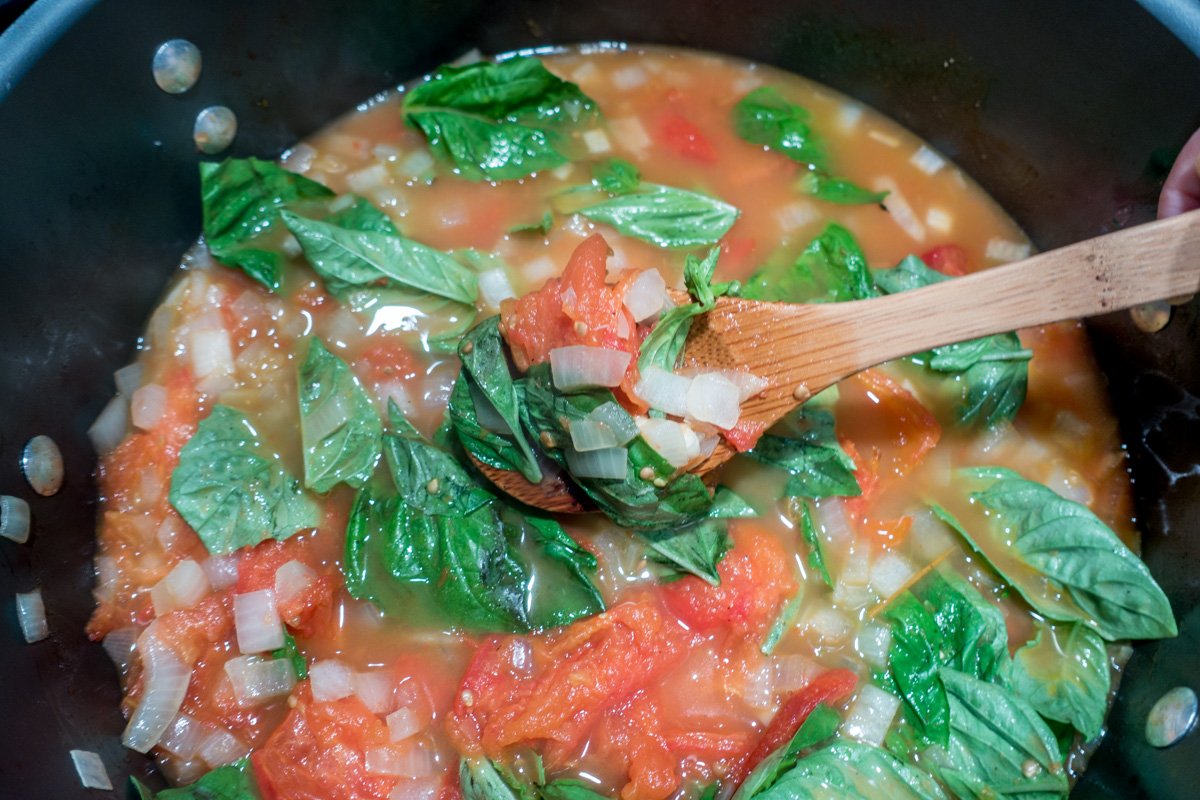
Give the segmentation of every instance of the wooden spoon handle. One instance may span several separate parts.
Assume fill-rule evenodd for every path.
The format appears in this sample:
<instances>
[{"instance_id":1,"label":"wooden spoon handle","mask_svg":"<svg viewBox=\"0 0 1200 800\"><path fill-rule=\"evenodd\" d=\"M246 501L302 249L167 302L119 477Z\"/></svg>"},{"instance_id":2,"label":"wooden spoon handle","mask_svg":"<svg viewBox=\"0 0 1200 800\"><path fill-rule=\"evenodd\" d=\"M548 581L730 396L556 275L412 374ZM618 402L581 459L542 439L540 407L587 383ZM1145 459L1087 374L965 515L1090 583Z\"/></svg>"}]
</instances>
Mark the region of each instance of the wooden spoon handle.
<instances>
[{"instance_id":1,"label":"wooden spoon handle","mask_svg":"<svg viewBox=\"0 0 1200 800\"><path fill-rule=\"evenodd\" d=\"M1179 216L1092 239L962 278L882 298L835 304L777 307L778 321L771 325L778 342L803 340L826 347L818 360L833 380L883 362L942 345L1033 326L1120 310L1147 302L1196 293L1200 285L1200 210ZM784 345L779 352L799 378L812 373L812 363L788 359Z\"/></svg>"}]
</instances>

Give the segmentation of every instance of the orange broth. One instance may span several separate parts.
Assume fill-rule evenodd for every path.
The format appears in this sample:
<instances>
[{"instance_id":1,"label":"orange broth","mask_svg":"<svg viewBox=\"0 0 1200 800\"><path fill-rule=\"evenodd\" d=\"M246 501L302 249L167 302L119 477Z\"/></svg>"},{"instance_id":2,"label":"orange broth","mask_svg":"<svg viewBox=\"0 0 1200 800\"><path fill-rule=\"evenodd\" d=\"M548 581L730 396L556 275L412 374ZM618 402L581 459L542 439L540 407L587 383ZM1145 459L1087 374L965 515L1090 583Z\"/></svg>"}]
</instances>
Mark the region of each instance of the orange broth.
<instances>
[{"instance_id":1,"label":"orange broth","mask_svg":"<svg viewBox=\"0 0 1200 800\"><path fill-rule=\"evenodd\" d=\"M561 519L568 532L599 558L598 582L610 612L562 629L527 635L482 636L387 616L346 594L338 569L352 491L343 484L324 496L324 522L314 531L236 554L239 583L214 592L197 606L158 617L159 631L196 664L183 710L199 722L231 732L247 750L268 750L278 796L386 798L395 780L365 776L359 738L383 716L340 699L345 714L281 757L277 729L291 710L313 703L303 681L291 695L249 708L238 707L221 666L237 653L230 599L259 561L274 570L281 546L327 581L288 624L309 664L336 657L357 670L385 675L396 687L388 712L407 702L423 726L404 746L430 753L445 791L454 791L459 753L542 751L551 776L582 778L600 792L633 800L659 800L726 776L745 758L786 697L826 669L845 668L869 680L862 642L887 600L870 590L871 568L891 558L917 577L933 565L965 574L1005 612L1014 645L1028 637L1030 611L1016 595L1000 596L996 580L925 507L936 500L968 518L979 513L953 498L951 471L960 466L1002 464L1086 504L1136 549L1125 456L1081 325L1070 323L1019 332L1023 346L1033 351L1027 398L1012 427L984 434L951 424L953 399L923 386L915 368L902 362L878 368L940 421L936 445L911 465L900 451L911 438L874 383L848 380L835 400L839 436L863 459L878 459L877 489L862 500L835 498L816 501L816 518L837 589L827 588L808 566L779 472L743 459L727 467L722 480L762 512L759 519L734 522L719 591L692 577L660 586L630 535L598 515ZM683 254L631 239L578 216L558 214L549 233L507 233L512 226L537 221L562 189L588 182L591 162L616 156L635 164L648 181L703 191L738 207L742 215L724 238L718 279L744 279L769 260L791 260L833 220L852 231L873 267L884 267L948 243L963 248L967 271L986 269L1027 243L1020 229L967 177L950 162L930 174L913 160L923 143L894 122L823 86L759 65L675 49L575 49L545 56L544 65L594 98L604 115L591 148L577 140L580 161L533 177L500 183L470 182L438 172L422 135L402 122L400 92L381 97L286 153L282 163L336 191L364 194L410 237L441 250L475 247L503 258L518 296L558 274L584 237L599 231L613 251L608 270L656 268L680 289ZM448 304L415 297L356 311L341 305L298 258L291 260L279 295L212 261L201 244L189 256L141 342L142 384L169 386L166 420L150 431L135 430L101 463L97 609L88 631L95 638L155 620L149 590L183 558L206 559L204 547L167 501L169 478L182 444L216 401L244 412L293 474L301 474L294 369L310 332L350 365L383 414L390 397L427 436L437 428L458 369L456 358L423 348L425 338L453 326ZM844 206L820 202L795 189L802 166L738 137L729 121L732 108L748 91L767 84L808 110L838 174L870 188L890 188L893 214L877 205ZM227 331L235 372L197 385L188 367L189 331L213 323ZM155 752L170 778L186 783L215 765L160 750ZM797 591L800 609L770 656L761 651L766 631ZM518 648L521 663L487 667L488 649ZM124 679L130 711L142 692L137 659ZM353 755L325 763L311 750L337 741ZM590 699L571 699L571 680L592 687ZM908 224L897 222L896 201L912 210ZM566 663L581 663L579 674L552 675Z\"/></svg>"}]
</instances>

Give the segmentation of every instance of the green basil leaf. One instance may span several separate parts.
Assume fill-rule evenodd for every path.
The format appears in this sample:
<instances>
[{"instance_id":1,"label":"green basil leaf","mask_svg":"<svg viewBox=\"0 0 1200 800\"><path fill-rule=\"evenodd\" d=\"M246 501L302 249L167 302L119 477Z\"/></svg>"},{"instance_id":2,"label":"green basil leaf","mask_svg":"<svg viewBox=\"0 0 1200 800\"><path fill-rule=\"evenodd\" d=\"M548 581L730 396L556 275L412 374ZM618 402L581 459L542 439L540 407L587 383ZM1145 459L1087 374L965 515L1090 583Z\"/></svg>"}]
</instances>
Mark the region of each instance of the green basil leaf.
<instances>
[{"instance_id":1,"label":"green basil leaf","mask_svg":"<svg viewBox=\"0 0 1200 800\"><path fill-rule=\"evenodd\" d=\"M300 651L296 640L292 634L285 631L283 647L271 652L271 657L275 659L284 658L291 661L296 675L299 680L305 680L308 676L307 660Z\"/></svg>"},{"instance_id":2,"label":"green basil leaf","mask_svg":"<svg viewBox=\"0 0 1200 800\"><path fill-rule=\"evenodd\" d=\"M318 338L311 337L306 359L298 372L300 416L306 487L325 493L340 482L360 489L373 474L381 453L383 428L371 401L348 366L339 358L328 351Z\"/></svg>"},{"instance_id":3,"label":"green basil leaf","mask_svg":"<svg viewBox=\"0 0 1200 800\"><path fill-rule=\"evenodd\" d=\"M1083 735L1085 742L1095 739L1101 732L1111 687L1110 664L1104 641L1090 628L1076 623L1067 625L1039 624L1035 638L1016 652L1006 682L1013 692L1028 701L1043 717L1070 724Z\"/></svg>"},{"instance_id":4,"label":"green basil leaf","mask_svg":"<svg viewBox=\"0 0 1200 800\"><path fill-rule=\"evenodd\" d=\"M746 95L735 107L733 113L734 125L739 137L751 143L762 145L785 155L792 160L805 165L809 168L800 181L800 190L820 200L845 205L880 203L888 192L873 192L862 188L847 179L829 174L824 146L809 125L810 116L805 109L784 99L776 90L770 87L761 87Z\"/></svg>"},{"instance_id":5,"label":"green basil leaf","mask_svg":"<svg viewBox=\"0 0 1200 800\"><path fill-rule=\"evenodd\" d=\"M1004 616L997 606L985 599L978 590L963 578L950 572L934 572L913 586L912 591L931 611L942 641L941 650L942 664L984 680L993 680L1003 671L1008 660L1008 634Z\"/></svg>"},{"instance_id":6,"label":"green basil leaf","mask_svg":"<svg viewBox=\"0 0 1200 800\"><path fill-rule=\"evenodd\" d=\"M323 279L335 281L335 285L364 285L384 280L470 305L474 304L478 291L477 279L474 272L447 254L405 237L376 230L360 230L304 217L286 211L280 216L300 244L308 261Z\"/></svg>"},{"instance_id":7,"label":"green basil leaf","mask_svg":"<svg viewBox=\"0 0 1200 800\"><path fill-rule=\"evenodd\" d=\"M782 774L774 784L756 795L759 800L875 800L880 797L890 800L944 800L946 796L930 776L910 765L901 762L883 749L847 740L838 740L798 760L793 767Z\"/></svg>"},{"instance_id":8,"label":"green basil leaf","mask_svg":"<svg viewBox=\"0 0 1200 800\"><path fill-rule=\"evenodd\" d=\"M482 488L474 478L449 454L426 441L407 421L393 402L389 402L389 414L392 431L384 437L384 450L395 485L405 503L427 514L467 515L496 498L492 493Z\"/></svg>"},{"instance_id":9,"label":"green basil leaf","mask_svg":"<svg viewBox=\"0 0 1200 800\"><path fill-rule=\"evenodd\" d=\"M802 107L787 101L773 88L764 86L754 90L741 99L733 109L734 127L739 137L748 142L761 145L781 153L796 162L805 164L824 165L826 158L824 149L814 135L809 124L810 114Z\"/></svg>"},{"instance_id":10,"label":"green basil leaf","mask_svg":"<svg viewBox=\"0 0 1200 800\"><path fill-rule=\"evenodd\" d=\"M742 288L741 296L755 300L799 303L804 302L838 302L871 298L877 295L864 254L851 233L846 228L831 222L822 233L811 242L794 263L770 265L756 272Z\"/></svg>"},{"instance_id":11,"label":"green basil leaf","mask_svg":"<svg viewBox=\"0 0 1200 800\"><path fill-rule=\"evenodd\" d=\"M662 487L654 486L654 478L668 479L676 470L639 436L627 443L629 462L625 478L620 480L574 478L575 482L611 520L622 526L644 530L676 528L697 522L708 514L713 502L703 482L695 475L685 474L675 478ZM519 384L524 387L525 404L522 408L522 423L532 441L539 441L541 432L548 433L552 440L565 446L570 442L567 425L587 416L595 408L607 402L616 402L609 390L594 390L563 395L554 388L548 364L533 366ZM543 453L565 468L565 457L561 448L542 448ZM649 479L641 477L644 467L654 476Z\"/></svg>"},{"instance_id":12,"label":"green basil leaf","mask_svg":"<svg viewBox=\"0 0 1200 800\"><path fill-rule=\"evenodd\" d=\"M966 797L1067 797L1068 780L1059 748L1052 731L1028 703L1007 689L945 667L940 675L950 703L951 737L946 748L931 748L924 752L937 776L956 794Z\"/></svg>"},{"instance_id":13,"label":"green basil leaf","mask_svg":"<svg viewBox=\"0 0 1200 800\"><path fill-rule=\"evenodd\" d=\"M211 554L220 555L231 553L242 547L255 545L268 538L284 539L301 530L316 527L322 518L319 507L303 490L298 481L285 471L276 459L262 455L263 445L246 417L234 409L218 404L213 407L210 416L200 422L196 432L180 452L179 463L172 474L169 498L172 505L196 532Z\"/></svg>"},{"instance_id":14,"label":"green basil leaf","mask_svg":"<svg viewBox=\"0 0 1200 800\"><path fill-rule=\"evenodd\" d=\"M942 663L942 636L933 616L919 600L909 592L905 592L888 606L883 616L891 625L892 637L888 655L888 670L899 695L905 704L906 715L915 727L917 734L943 745L948 743L950 718L949 704L939 674Z\"/></svg>"},{"instance_id":15,"label":"green basil leaf","mask_svg":"<svg viewBox=\"0 0 1200 800\"><path fill-rule=\"evenodd\" d=\"M823 704L818 704L808 715L788 744L773 752L752 771L734 793L732 800L750 800L773 786L781 776L793 767L802 753L829 739L836 733L841 721L840 714Z\"/></svg>"},{"instance_id":16,"label":"green basil leaf","mask_svg":"<svg viewBox=\"0 0 1200 800\"><path fill-rule=\"evenodd\" d=\"M277 244L271 241L271 234L278 231L279 213L286 205L333 198L334 193L323 185L287 170L274 163L251 158L199 163L204 239L214 258L227 265L239 268L271 290L278 290L281 282L281 263Z\"/></svg>"},{"instance_id":17,"label":"green basil leaf","mask_svg":"<svg viewBox=\"0 0 1200 800\"><path fill-rule=\"evenodd\" d=\"M862 493L854 473L856 464L838 443L835 431L835 419L830 411L823 409L802 409L790 417L787 424L789 435L765 434L745 455L759 462L784 470L791 476L785 488L785 496L815 498L834 496L857 496Z\"/></svg>"},{"instance_id":18,"label":"green basil leaf","mask_svg":"<svg viewBox=\"0 0 1200 800\"><path fill-rule=\"evenodd\" d=\"M534 57L516 57L497 63L481 62L460 67L442 66L427 81L406 93L403 110L406 121L424 132L434 153L454 166L462 176L474 180L505 180L521 178L539 170L552 169L569 160L560 150L560 128L573 126L595 110L595 103L576 86L553 75Z\"/></svg>"},{"instance_id":19,"label":"green basil leaf","mask_svg":"<svg viewBox=\"0 0 1200 800\"><path fill-rule=\"evenodd\" d=\"M528 800L532 793L528 795L513 788L493 763L488 758L462 758L459 767L459 782L464 800Z\"/></svg>"},{"instance_id":20,"label":"green basil leaf","mask_svg":"<svg viewBox=\"0 0 1200 800\"><path fill-rule=\"evenodd\" d=\"M539 483L543 476L533 449L520 422L520 400L512 376L505 345L499 332L499 316L494 316L485 320L469 332L464 338L458 352L468 378L504 421L511 432L511 438L522 455L518 470L531 483Z\"/></svg>"},{"instance_id":21,"label":"green basil leaf","mask_svg":"<svg viewBox=\"0 0 1200 800\"><path fill-rule=\"evenodd\" d=\"M809 553L806 562L810 568L818 574L828 587L833 588L834 584L824 556L823 545L818 531L812 519L808 503L802 499L794 503L798 510L798 518L801 537L809 549Z\"/></svg>"},{"instance_id":22,"label":"green basil leaf","mask_svg":"<svg viewBox=\"0 0 1200 800\"><path fill-rule=\"evenodd\" d=\"M479 423L477 411L469 377L461 371L448 399L447 420L451 425L456 440L467 453L482 463L495 468L519 472L525 464L525 458L512 437L486 429Z\"/></svg>"},{"instance_id":23,"label":"green basil leaf","mask_svg":"<svg viewBox=\"0 0 1200 800\"><path fill-rule=\"evenodd\" d=\"M574 580L556 579L544 569L540 575L532 598L528 604L531 624L533 628L548 628L568 624L575 620L605 611L605 602L592 580L598 564L595 556L572 539L557 521L548 517L540 517L528 514L521 520L533 533L533 540L545 556L564 568Z\"/></svg>"},{"instance_id":24,"label":"green basil leaf","mask_svg":"<svg viewBox=\"0 0 1200 800\"><path fill-rule=\"evenodd\" d=\"M638 238L663 248L689 248L715 244L732 226L741 213L737 208L704 194L656 184L641 184L637 192L620 195L599 203L582 208L578 213L594 221L611 225L621 234Z\"/></svg>"},{"instance_id":25,"label":"green basil leaf","mask_svg":"<svg viewBox=\"0 0 1200 800\"><path fill-rule=\"evenodd\" d=\"M593 180L597 187L613 196L618 196L633 193L639 188L641 181L639 172L635 166L627 161L613 158L593 166Z\"/></svg>"},{"instance_id":26,"label":"green basil leaf","mask_svg":"<svg viewBox=\"0 0 1200 800\"><path fill-rule=\"evenodd\" d=\"M130 779L142 800L261 800L261 795L253 775L253 769L248 758L244 758L230 765L219 767L207 773L194 783L183 787L166 789L156 794L135 778Z\"/></svg>"},{"instance_id":27,"label":"green basil leaf","mask_svg":"<svg viewBox=\"0 0 1200 800\"><path fill-rule=\"evenodd\" d=\"M801 191L823 201L841 205L879 204L887 197L888 191L872 191L859 186L848 179L832 176L821 170L813 169L803 175L799 183Z\"/></svg>"},{"instance_id":28,"label":"green basil leaf","mask_svg":"<svg viewBox=\"0 0 1200 800\"><path fill-rule=\"evenodd\" d=\"M913 359L936 372L960 375L962 399L958 409L959 420L967 424L979 424L994 427L1012 420L1024 402L1028 377L1028 364L1033 352L1023 348L1016 333L1006 333L939 347ZM875 284L886 294L893 294L942 282L952 278L931 269L915 256L909 256L892 269L872 271Z\"/></svg>"},{"instance_id":29,"label":"green basil leaf","mask_svg":"<svg viewBox=\"0 0 1200 800\"><path fill-rule=\"evenodd\" d=\"M527 223L515 225L508 229L508 233L512 234L523 233L540 233L544 236L549 234L553 227L554 221L553 214L547 210L539 221L532 223Z\"/></svg>"},{"instance_id":30,"label":"green basil leaf","mask_svg":"<svg viewBox=\"0 0 1200 800\"><path fill-rule=\"evenodd\" d=\"M1083 505L1061 497L1048 488L1005 468L981 468L962 471L968 478L986 487L971 494L973 500L995 513L978 536L966 533L960 524L954 525L966 539L1035 609L1052 620L1081 622L1109 641L1177 636L1177 628L1169 602L1143 562L1124 545L1112 530Z\"/></svg>"},{"instance_id":31,"label":"green basil leaf","mask_svg":"<svg viewBox=\"0 0 1200 800\"><path fill-rule=\"evenodd\" d=\"M718 586L721 581L716 567L732 546L727 523L721 520L705 520L682 528L659 531L645 531L638 534L649 546L651 558L668 566L670 570L662 576L668 580L679 577L684 573L695 575L711 585Z\"/></svg>"},{"instance_id":32,"label":"green basil leaf","mask_svg":"<svg viewBox=\"0 0 1200 800\"><path fill-rule=\"evenodd\" d=\"M798 589L794 593L778 614L762 643L759 651L768 656L772 655L785 634L793 627L802 605L804 593L805 582L797 576Z\"/></svg>"}]
</instances>

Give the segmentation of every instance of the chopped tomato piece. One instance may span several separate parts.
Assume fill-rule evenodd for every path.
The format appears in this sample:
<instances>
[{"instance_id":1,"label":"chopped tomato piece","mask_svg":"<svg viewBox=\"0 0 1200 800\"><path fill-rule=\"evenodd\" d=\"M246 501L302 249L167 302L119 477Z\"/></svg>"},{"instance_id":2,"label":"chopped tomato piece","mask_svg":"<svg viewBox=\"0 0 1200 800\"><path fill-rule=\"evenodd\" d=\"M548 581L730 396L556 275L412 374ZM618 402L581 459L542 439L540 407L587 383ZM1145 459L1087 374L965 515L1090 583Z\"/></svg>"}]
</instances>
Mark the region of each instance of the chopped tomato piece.
<instances>
[{"instance_id":1,"label":"chopped tomato piece","mask_svg":"<svg viewBox=\"0 0 1200 800\"><path fill-rule=\"evenodd\" d=\"M663 800L673 794L680 784L677 762L661 732L661 714L657 704L640 691L633 698L610 711L605 717L594 739L602 756L611 764L623 763L628 773L628 782L620 792L621 800Z\"/></svg>"},{"instance_id":2,"label":"chopped tomato piece","mask_svg":"<svg viewBox=\"0 0 1200 800\"><path fill-rule=\"evenodd\" d=\"M739 452L746 452L753 448L766 429L766 425L759 420L741 420L731 429L721 432L723 437Z\"/></svg>"},{"instance_id":3,"label":"chopped tomato piece","mask_svg":"<svg viewBox=\"0 0 1200 800\"><path fill-rule=\"evenodd\" d=\"M717 160L716 150L695 124L677 112L669 111L661 115L658 122L657 133L660 143L673 153L697 162L711 164Z\"/></svg>"},{"instance_id":4,"label":"chopped tomato piece","mask_svg":"<svg viewBox=\"0 0 1200 800\"><path fill-rule=\"evenodd\" d=\"M763 733L753 751L729 772L727 779L731 786L738 786L763 759L789 742L816 706L821 703L836 702L848 696L854 691L858 680L854 673L844 669L835 669L823 673L790 697L782 706Z\"/></svg>"},{"instance_id":5,"label":"chopped tomato piece","mask_svg":"<svg viewBox=\"0 0 1200 800\"><path fill-rule=\"evenodd\" d=\"M366 750L391 745L387 726L354 697L329 702L315 703L305 684L296 692L298 703L264 746L253 754L252 761L259 786L267 797L282 800L386 800L393 787L395 779L369 774L366 768Z\"/></svg>"},{"instance_id":6,"label":"chopped tomato piece","mask_svg":"<svg viewBox=\"0 0 1200 800\"><path fill-rule=\"evenodd\" d=\"M556 348L573 345L586 345L636 353L638 344L635 322L623 303L624 286L606 284L606 263L610 251L603 237L597 234L583 241L573 253L561 278L551 279L539 290L517 299L504 300L501 307L501 328L518 368L523 370L548 360L550 351ZM635 357L631 362L631 370L636 362Z\"/></svg>"},{"instance_id":7,"label":"chopped tomato piece","mask_svg":"<svg viewBox=\"0 0 1200 800\"><path fill-rule=\"evenodd\" d=\"M424 371L417 357L406 344L397 337L384 334L369 338L373 343L362 352L354 361L355 372L367 385L377 385L398 380L412 380Z\"/></svg>"},{"instance_id":8,"label":"chopped tomato piece","mask_svg":"<svg viewBox=\"0 0 1200 800\"><path fill-rule=\"evenodd\" d=\"M661 589L668 608L693 630L707 631L726 626L743 633L755 632L770 622L783 602L795 589L795 583L788 566L788 556L781 543L771 534L751 523L740 521L733 525L734 547L717 566L721 584L715 587L695 576L688 576L667 584Z\"/></svg>"},{"instance_id":9,"label":"chopped tomato piece","mask_svg":"<svg viewBox=\"0 0 1200 800\"><path fill-rule=\"evenodd\" d=\"M237 593L244 593L268 589L274 590L276 572L284 564L294 560L304 564L318 574L305 589L279 603L277 611L286 624L304 637L312 636L317 629L330 622L338 580L329 574L322 574L325 570L311 551L308 537L294 536L284 541L265 541L241 553L238 562Z\"/></svg>"},{"instance_id":10,"label":"chopped tomato piece","mask_svg":"<svg viewBox=\"0 0 1200 800\"><path fill-rule=\"evenodd\" d=\"M720 240L719 245L721 249L720 262L723 273L728 274L740 275L749 270L751 263L751 259L758 245L755 240L746 236L736 236L728 233Z\"/></svg>"},{"instance_id":11,"label":"chopped tomato piece","mask_svg":"<svg viewBox=\"0 0 1200 800\"><path fill-rule=\"evenodd\" d=\"M968 258L964 249L954 244L945 244L933 248L922 254L921 260L930 267L946 275L956 277L966 275Z\"/></svg>"},{"instance_id":12,"label":"chopped tomato piece","mask_svg":"<svg viewBox=\"0 0 1200 800\"><path fill-rule=\"evenodd\" d=\"M624 602L601 614L572 624L549 636L492 638L481 646L464 677L446 726L459 751L470 754L482 751L495 758L508 746L544 740L547 767L563 765L577 751L591 729L606 712L658 678L684 657L689 638L685 630L651 601ZM532 661L539 667L531 672L514 670L511 648L529 645L533 651Z\"/></svg>"}]
</instances>

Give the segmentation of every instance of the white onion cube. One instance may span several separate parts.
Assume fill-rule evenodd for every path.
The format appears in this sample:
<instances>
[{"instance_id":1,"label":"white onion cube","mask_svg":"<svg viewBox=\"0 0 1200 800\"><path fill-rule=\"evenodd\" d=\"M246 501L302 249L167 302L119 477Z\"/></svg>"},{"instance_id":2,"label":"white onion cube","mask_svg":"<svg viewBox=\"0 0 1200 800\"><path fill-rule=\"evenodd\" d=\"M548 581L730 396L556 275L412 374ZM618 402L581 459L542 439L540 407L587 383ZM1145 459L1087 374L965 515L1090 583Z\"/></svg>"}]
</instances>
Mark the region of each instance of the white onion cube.
<instances>
[{"instance_id":1,"label":"white onion cube","mask_svg":"<svg viewBox=\"0 0 1200 800\"><path fill-rule=\"evenodd\" d=\"M699 453L699 441L692 429L685 424L666 419L638 418L637 422L643 439L660 455L674 467L682 467Z\"/></svg>"},{"instance_id":2,"label":"white onion cube","mask_svg":"<svg viewBox=\"0 0 1200 800\"><path fill-rule=\"evenodd\" d=\"M603 130L597 129L593 129L583 133L583 142L589 153L594 154L602 154L610 152L612 148L611 144L607 135Z\"/></svg>"},{"instance_id":3,"label":"white onion cube","mask_svg":"<svg viewBox=\"0 0 1200 800\"><path fill-rule=\"evenodd\" d=\"M209 581L203 568L196 561L188 559L180 562L161 580L151 589L151 597L156 616L162 616L176 610L191 608L212 590Z\"/></svg>"},{"instance_id":4,"label":"white onion cube","mask_svg":"<svg viewBox=\"0 0 1200 800\"><path fill-rule=\"evenodd\" d=\"M234 596L235 625L239 649L242 653L251 654L274 650L284 646L284 629L278 613L273 590L262 590Z\"/></svg>"},{"instance_id":5,"label":"white onion cube","mask_svg":"<svg viewBox=\"0 0 1200 800\"><path fill-rule=\"evenodd\" d=\"M629 285L623 299L623 303L632 315L636 322L641 322L657 314L662 310L664 294L666 287L665 279L657 269L648 269L641 272Z\"/></svg>"},{"instance_id":6,"label":"white onion cube","mask_svg":"<svg viewBox=\"0 0 1200 800\"><path fill-rule=\"evenodd\" d=\"M626 477L628 468L628 451L625 447L607 448L580 453L569 447L564 450L568 470L573 477L618 480Z\"/></svg>"},{"instance_id":7,"label":"white onion cube","mask_svg":"<svg viewBox=\"0 0 1200 800\"><path fill-rule=\"evenodd\" d=\"M738 386L725 377L717 373L704 373L693 378L687 394L687 414L694 419L712 424L721 429L731 429L737 424L740 414L740 392Z\"/></svg>"},{"instance_id":8,"label":"white onion cube","mask_svg":"<svg viewBox=\"0 0 1200 800\"><path fill-rule=\"evenodd\" d=\"M890 728L901 703L899 698L869 683L863 686L852 704L840 729L842 734L848 737L873 746L881 746L887 732Z\"/></svg>"},{"instance_id":9,"label":"white onion cube","mask_svg":"<svg viewBox=\"0 0 1200 800\"><path fill-rule=\"evenodd\" d=\"M31 643L37 642L47 638L49 634L43 599L39 588L27 593L17 593L15 597L19 624L26 642Z\"/></svg>"},{"instance_id":10,"label":"white onion cube","mask_svg":"<svg viewBox=\"0 0 1200 800\"><path fill-rule=\"evenodd\" d=\"M137 389L131 399L131 415L133 426L143 430L152 430L157 426L165 411L167 396L166 388L158 384L148 384Z\"/></svg>"},{"instance_id":11,"label":"white onion cube","mask_svg":"<svg viewBox=\"0 0 1200 800\"><path fill-rule=\"evenodd\" d=\"M316 573L305 564L297 560L291 560L280 566L277 570L275 576L275 596L276 604L286 606L308 589L316 579Z\"/></svg>"},{"instance_id":12,"label":"white onion cube","mask_svg":"<svg viewBox=\"0 0 1200 800\"><path fill-rule=\"evenodd\" d=\"M70 756L80 779L81 785L85 788L111 791L113 787L102 760L98 754L92 751L70 750Z\"/></svg>"},{"instance_id":13,"label":"white onion cube","mask_svg":"<svg viewBox=\"0 0 1200 800\"><path fill-rule=\"evenodd\" d=\"M329 702L347 697L354 693L354 672L349 666L338 660L330 659L316 662L309 670L309 676L313 698L319 702Z\"/></svg>"},{"instance_id":14,"label":"white onion cube","mask_svg":"<svg viewBox=\"0 0 1200 800\"><path fill-rule=\"evenodd\" d=\"M285 658L266 660L258 656L238 656L226 662L225 669L238 704L243 707L255 705L274 698L289 695L296 681L294 668L290 660Z\"/></svg>"},{"instance_id":15,"label":"white onion cube","mask_svg":"<svg viewBox=\"0 0 1200 800\"><path fill-rule=\"evenodd\" d=\"M641 372L634 390L636 396L650 407L673 416L683 416L687 414L687 399L692 379L672 373L657 367L650 366Z\"/></svg>"},{"instance_id":16,"label":"white onion cube","mask_svg":"<svg viewBox=\"0 0 1200 800\"><path fill-rule=\"evenodd\" d=\"M615 447L619 444L615 433L604 423L585 418L578 420L571 421L569 429L572 445L577 452L584 452Z\"/></svg>"},{"instance_id":17,"label":"white onion cube","mask_svg":"<svg viewBox=\"0 0 1200 800\"><path fill-rule=\"evenodd\" d=\"M421 726L415 714L408 708L402 708L386 716L390 739L394 742L399 742L411 737L420 730Z\"/></svg>"},{"instance_id":18,"label":"white onion cube","mask_svg":"<svg viewBox=\"0 0 1200 800\"><path fill-rule=\"evenodd\" d=\"M499 309L501 302L507 299L517 297L505 270L501 268L486 270L478 275L478 283L480 298L485 306L492 309Z\"/></svg>"},{"instance_id":19,"label":"white onion cube","mask_svg":"<svg viewBox=\"0 0 1200 800\"><path fill-rule=\"evenodd\" d=\"M574 345L550 350L550 359L553 381L556 388L562 391L593 387L614 387L619 385L623 379L632 356L628 352L584 345Z\"/></svg>"},{"instance_id":20,"label":"white onion cube","mask_svg":"<svg viewBox=\"0 0 1200 800\"><path fill-rule=\"evenodd\" d=\"M389 670L377 670L368 672L356 672L353 679L355 696L374 714L386 714L394 708L395 702L395 676Z\"/></svg>"},{"instance_id":21,"label":"white onion cube","mask_svg":"<svg viewBox=\"0 0 1200 800\"><path fill-rule=\"evenodd\" d=\"M399 779L388 796L388 800L436 800L441 790L441 780L435 776L415 779Z\"/></svg>"},{"instance_id":22,"label":"white onion cube","mask_svg":"<svg viewBox=\"0 0 1200 800\"><path fill-rule=\"evenodd\" d=\"M877 596L882 599L888 599L905 587L916 571L912 564L904 557L896 553L888 552L877 557L870 566L869 583Z\"/></svg>"},{"instance_id":23,"label":"white onion cube","mask_svg":"<svg viewBox=\"0 0 1200 800\"><path fill-rule=\"evenodd\" d=\"M248 755L250 751L247 745L227 731L223 730L217 730L210 733L201 745L197 756L213 769L230 764Z\"/></svg>"},{"instance_id":24,"label":"white onion cube","mask_svg":"<svg viewBox=\"0 0 1200 800\"><path fill-rule=\"evenodd\" d=\"M587 419L604 424L612 433L615 438L615 446L623 446L639 434L639 429L633 417L623 408L618 404L612 401L607 401L590 412Z\"/></svg>"}]
</instances>

